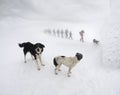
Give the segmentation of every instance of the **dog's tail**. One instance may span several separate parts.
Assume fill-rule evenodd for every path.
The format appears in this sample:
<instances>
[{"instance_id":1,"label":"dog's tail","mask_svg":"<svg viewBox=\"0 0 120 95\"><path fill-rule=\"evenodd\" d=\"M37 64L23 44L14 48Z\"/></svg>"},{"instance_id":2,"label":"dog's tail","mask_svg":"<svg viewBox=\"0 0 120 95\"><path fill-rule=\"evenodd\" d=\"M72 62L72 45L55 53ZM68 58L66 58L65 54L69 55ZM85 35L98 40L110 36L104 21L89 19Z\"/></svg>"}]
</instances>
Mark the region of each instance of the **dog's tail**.
<instances>
[{"instance_id":1,"label":"dog's tail","mask_svg":"<svg viewBox=\"0 0 120 95\"><path fill-rule=\"evenodd\" d=\"M21 43L17 44L20 46L18 47L22 47L20 48L24 47L24 43L19 44Z\"/></svg>"},{"instance_id":2,"label":"dog's tail","mask_svg":"<svg viewBox=\"0 0 120 95\"><path fill-rule=\"evenodd\" d=\"M54 57L53 62L55 66L56 68L58 64L59 63L57 63L55 58Z\"/></svg>"}]
</instances>

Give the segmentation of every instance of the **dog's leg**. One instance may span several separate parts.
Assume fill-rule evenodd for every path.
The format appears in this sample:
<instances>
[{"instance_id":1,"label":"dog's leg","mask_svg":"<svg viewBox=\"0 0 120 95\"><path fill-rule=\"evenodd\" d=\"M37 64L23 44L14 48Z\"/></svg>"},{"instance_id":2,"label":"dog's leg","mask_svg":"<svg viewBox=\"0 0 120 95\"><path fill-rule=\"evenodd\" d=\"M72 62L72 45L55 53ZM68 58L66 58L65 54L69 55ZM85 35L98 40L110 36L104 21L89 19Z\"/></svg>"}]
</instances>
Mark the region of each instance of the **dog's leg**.
<instances>
[{"instance_id":1,"label":"dog's leg","mask_svg":"<svg viewBox=\"0 0 120 95\"><path fill-rule=\"evenodd\" d=\"M37 69L40 70L39 58L37 54L36 55L35 60L36 58Z\"/></svg>"},{"instance_id":2,"label":"dog's leg","mask_svg":"<svg viewBox=\"0 0 120 95\"><path fill-rule=\"evenodd\" d=\"M27 52L24 47L23 51L24 55L24 63L28 62L26 60L26 56Z\"/></svg>"},{"instance_id":3,"label":"dog's leg","mask_svg":"<svg viewBox=\"0 0 120 95\"><path fill-rule=\"evenodd\" d=\"M73 68L69 67L67 75L68 77L72 76L70 75L71 73L71 69Z\"/></svg>"},{"instance_id":4,"label":"dog's leg","mask_svg":"<svg viewBox=\"0 0 120 95\"><path fill-rule=\"evenodd\" d=\"M56 68L55 66L55 73L57 76L57 73L58 75L57 70L61 70L59 69L62 64L58 64Z\"/></svg>"},{"instance_id":5,"label":"dog's leg","mask_svg":"<svg viewBox=\"0 0 120 95\"><path fill-rule=\"evenodd\" d=\"M42 63L41 55L39 55L39 59L42 66L44 66L46 65Z\"/></svg>"},{"instance_id":6,"label":"dog's leg","mask_svg":"<svg viewBox=\"0 0 120 95\"><path fill-rule=\"evenodd\" d=\"M26 55L24 53L24 63L27 63L26 59Z\"/></svg>"},{"instance_id":7,"label":"dog's leg","mask_svg":"<svg viewBox=\"0 0 120 95\"><path fill-rule=\"evenodd\" d=\"M32 60L34 60L34 58L32 54L31 55Z\"/></svg>"}]
</instances>

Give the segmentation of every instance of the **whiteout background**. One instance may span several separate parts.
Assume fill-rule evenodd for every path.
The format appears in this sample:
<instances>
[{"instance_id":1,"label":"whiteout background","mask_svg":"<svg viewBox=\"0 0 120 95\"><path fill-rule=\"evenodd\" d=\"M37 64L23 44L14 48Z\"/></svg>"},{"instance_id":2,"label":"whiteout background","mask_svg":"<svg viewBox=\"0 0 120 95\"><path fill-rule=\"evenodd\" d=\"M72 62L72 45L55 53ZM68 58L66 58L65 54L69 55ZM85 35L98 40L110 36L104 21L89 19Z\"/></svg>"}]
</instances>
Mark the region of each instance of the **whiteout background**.
<instances>
[{"instance_id":1,"label":"whiteout background","mask_svg":"<svg viewBox=\"0 0 120 95\"><path fill-rule=\"evenodd\" d=\"M120 95L120 60L119 56L120 56L120 36L120 12L119 14L120 6L120 1L118 0L65 0L58 1L56 0L0 0L0 45L1 43L0 56L1 60L0 65L0 95L62 95ZM41 71L37 71L36 66L28 53L27 58L28 63L24 64L22 49L18 47L18 43L26 41L30 41L34 43L39 42L43 43L46 47L43 53L42 57L43 61L46 65L45 67L41 67ZM58 76L54 75L54 66L52 60L54 56L59 55L74 56L76 52L81 52L84 56L80 63L73 69L72 75L69 79L66 75L67 69L63 66L61 67L62 71L60 72ZM74 40L63 39L52 36L47 35L43 33L45 29L67 29L72 31L73 33ZM85 43L81 43L79 40L79 30L85 30ZM92 43L93 38L100 40L100 45L97 46Z\"/></svg>"}]
</instances>

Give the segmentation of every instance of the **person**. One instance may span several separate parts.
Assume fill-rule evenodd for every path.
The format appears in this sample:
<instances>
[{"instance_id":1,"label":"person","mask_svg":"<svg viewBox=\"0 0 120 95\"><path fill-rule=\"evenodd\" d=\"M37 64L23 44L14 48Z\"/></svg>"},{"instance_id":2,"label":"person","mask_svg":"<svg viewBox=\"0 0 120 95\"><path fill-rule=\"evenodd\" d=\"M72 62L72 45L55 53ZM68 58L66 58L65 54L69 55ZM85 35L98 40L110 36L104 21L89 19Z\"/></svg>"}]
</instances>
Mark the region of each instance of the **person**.
<instances>
[{"instance_id":1,"label":"person","mask_svg":"<svg viewBox=\"0 0 120 95\"><path fill-rule=\"evenodd\" d=\"M84 30L83 30L79 32L81 38L80 39L81 42L84 42L84 37L83 39L84 34Z\"/></svg>"},{"instance_id":2,"label":"person","mask_svg":"<svg viewBox=\"0 0 120 95\"><path fill-rule=\"evenodd\" d=\"M60 32L58 28L57 32L58 38L60 36Z\"/></svg>"},{"instance_id":3,"label":"person","mask_svg":"<svg viewBox=\"0 0 120 95\"><path fill-rule=\"evenodd\" d=\"M56 32L54 28L53 31L53 35L56 36Z\"/></svg>"},{"instance_id":4,"label":"person","mask_svg":"<svg viewBox=\"0 0 120 95\"><path fill-rule=\"evenodd\" d=\"M61 36L63 39L63 33L64 33L62 29L61 31Z\"/></svg>"},{"instance_id":5,"label":"person","mask_svg":"<svg viewBox=\"0 0 120 95\"><path fill-rule=\"evenodd\" d=\"M69 39L73 39L72 36L72 32L70 31L69 35Z\"/></svg>"},{"instance_id":6,"label":"person","mask_svg":"<svg viewBox=\"0 0 120 95\"><path fill-rule=\"evenodd\" d=\"M65 37L68 38L68 30L66 28L65 33Z\"/></svg>"}]
</instances>

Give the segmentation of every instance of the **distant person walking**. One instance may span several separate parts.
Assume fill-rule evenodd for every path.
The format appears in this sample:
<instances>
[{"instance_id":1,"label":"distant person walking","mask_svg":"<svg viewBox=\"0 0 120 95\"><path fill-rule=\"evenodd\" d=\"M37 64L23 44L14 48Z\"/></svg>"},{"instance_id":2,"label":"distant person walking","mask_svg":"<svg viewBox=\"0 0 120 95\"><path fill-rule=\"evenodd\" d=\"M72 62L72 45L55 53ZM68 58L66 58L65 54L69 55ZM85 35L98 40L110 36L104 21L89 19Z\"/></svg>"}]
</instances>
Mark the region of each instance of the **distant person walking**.
<instances>
[{"instance_id":1,"label":"distant person walking","mask_svg":"<svg viewBox=\"0 0 120 95\"><path fill-rule=\"evenodd\" d=\"M54 28L53 31L53 35L56 36L56 32Z\"/></svg>"},{"instance_id":2,"label":"distant person walking","mask_svg":"<svg viewBox=\"0 0 120 95\"><path fill-rule=\"evenodd\" d=\"M57 32L58 38L60 36L60 32L58 28Z\"/></svg>"},{"instance_id":3,"label":"distant person walking","mask_svg":"<svg viewBox=\"0 0 120 95\"><path fill-rule=\"evenodd\" d=\"M83 38L84 34L84 30L83 30L79 32L81 38L80 39L81 42L84 42L84 36Z\"/></svg>"},{"instance_id":4,"label":"distant person walking","mask_svg":"<svg viewBox=\"0 0 120 95\"><path fill-rule=\"evenodd\" d=\"M69 39L73 39L72 36L72 32L70 31L69 35Z\"/></svg>"},{"instance_id":5,"label":"distant person walking","mask_svg":"<svg viewBox=\"0 0 120 95\"><path fill-rule=\"evenodd\" d=\"M68 38L68 30L66 28L65 33L65 37Z\"/></svg>"},{"instance_id":6,"label":"distant person walking","mask_svg":"<svg viewBox=\"0 0 120 95\"><path fill-rule=\"evenodd\" d=\"M63 34L64 33L62 29L61 32L61 37L63 38L64 37Z\"/></svg>"}]
</instances>

